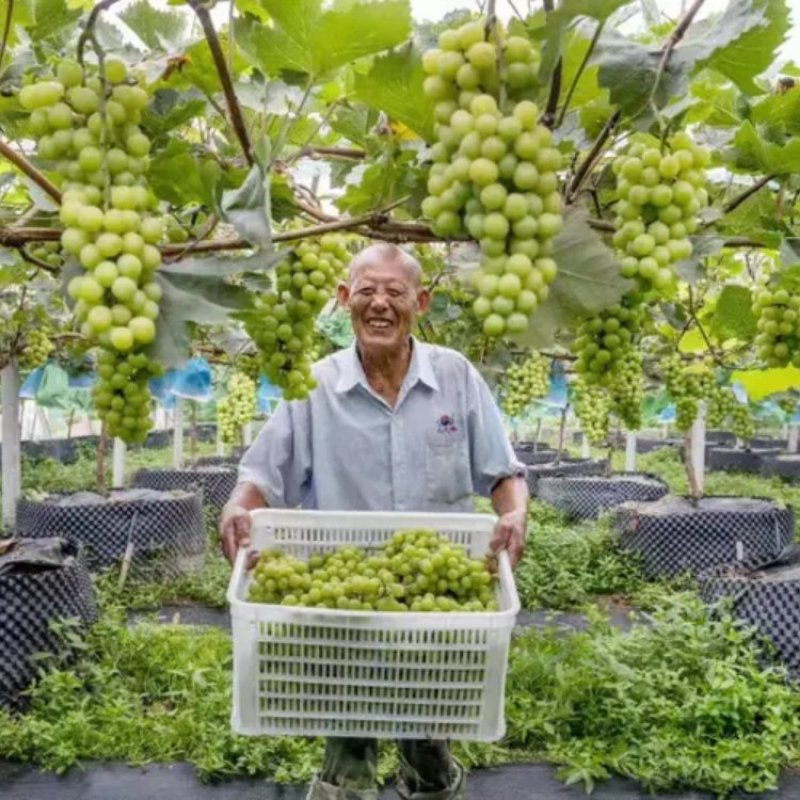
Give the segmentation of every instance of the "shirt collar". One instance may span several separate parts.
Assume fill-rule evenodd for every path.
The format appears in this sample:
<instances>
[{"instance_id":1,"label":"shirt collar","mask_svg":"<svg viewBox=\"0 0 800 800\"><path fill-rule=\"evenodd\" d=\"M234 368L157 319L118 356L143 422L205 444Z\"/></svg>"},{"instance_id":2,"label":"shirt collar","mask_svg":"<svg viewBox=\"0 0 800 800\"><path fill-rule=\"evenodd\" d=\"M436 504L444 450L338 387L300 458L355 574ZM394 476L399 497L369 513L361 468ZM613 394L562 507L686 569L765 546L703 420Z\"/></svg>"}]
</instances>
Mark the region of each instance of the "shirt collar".
<instances>
[{"instance_id":1,"label":"shirt collar","mask_svg":"<svg viewBox=\"0 0 800 800\"><path fill-rule=\"evenodd\" d=\"M431 361L428 347L418 341L415 337L411 337L412 345L412 354L408 372L404 382L409 388L420 381L435 391L439 390L439 385L436 379ZM346 393L359 384L368 389L369 385L357 351L356 345L354 341L343 353L340 374L335 389L337 393Z\"/></svg>"}]
</instances>

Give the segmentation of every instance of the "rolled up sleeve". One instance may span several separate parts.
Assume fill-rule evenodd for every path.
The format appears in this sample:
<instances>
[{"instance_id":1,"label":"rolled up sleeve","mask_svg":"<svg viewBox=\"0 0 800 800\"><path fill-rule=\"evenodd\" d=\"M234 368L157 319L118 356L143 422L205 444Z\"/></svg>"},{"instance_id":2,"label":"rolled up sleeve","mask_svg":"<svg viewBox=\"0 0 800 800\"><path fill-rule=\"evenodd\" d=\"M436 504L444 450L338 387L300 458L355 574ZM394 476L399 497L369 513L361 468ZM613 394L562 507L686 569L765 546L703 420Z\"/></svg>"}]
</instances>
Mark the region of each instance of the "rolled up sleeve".
<instances>
[{"instance_id":1,"label":"rolled up sleeve","mask_svg":"<svg viewBox=\"0 0 800 800\"><path fill-rule=\"evenodd\" d=\"M237 480L254 484L263 495L268 505L274 507L295 507L302 504L310 491L312 468L311 459L309 402L306 400L280 403L240 462Z\"/></svg>"},{"instance_id":2,"label":"rolled up sleeve","mask_svg":"<svg viewBox=\"0 0 800 800\"><path fill-rule=\"evenodd\" d=\"M507 434L504 428L500 411L486 383L477 371L472 365L468 365L467 388L467 413L472 476L474 490L484 496L489 496L496 483L502 479L512 476L525 476L525 466L517 460Z\"/></svg>"}]
</instances>

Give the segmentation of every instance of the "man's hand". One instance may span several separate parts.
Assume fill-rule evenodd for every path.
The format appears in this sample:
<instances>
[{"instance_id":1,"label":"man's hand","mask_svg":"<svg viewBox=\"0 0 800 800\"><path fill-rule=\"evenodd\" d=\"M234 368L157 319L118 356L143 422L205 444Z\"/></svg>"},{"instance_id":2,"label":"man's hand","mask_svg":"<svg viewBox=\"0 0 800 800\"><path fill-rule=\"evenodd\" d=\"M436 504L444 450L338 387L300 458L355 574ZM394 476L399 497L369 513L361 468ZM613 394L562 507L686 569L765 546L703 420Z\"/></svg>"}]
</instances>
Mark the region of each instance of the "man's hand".
<instances>
[{"instance_id":1,"label":"man's hand","mask_svg":"<svg viewBox=\"0 0 800 800\"><path fill-rule=\"evenodd\" d=\"M238 550L242 547L248 547L250 543L251 519L249 511L241 506L236 505L224 507L220 522L220 530L223 553L233 566Z\"/></svg>"},{"instance_id":2,"label":"man's hand","mask_svg":"<svg viewBox=\"0 0 800 800\"><path fill-rule=\"evenodd\" d=\"M491 547L492 552L496 553L504 549L509 553L512 568L516 568L523 554L525 546L527 514L525 509L518 509L501 515L495 526Z\"/></svg>"}]
</instances>

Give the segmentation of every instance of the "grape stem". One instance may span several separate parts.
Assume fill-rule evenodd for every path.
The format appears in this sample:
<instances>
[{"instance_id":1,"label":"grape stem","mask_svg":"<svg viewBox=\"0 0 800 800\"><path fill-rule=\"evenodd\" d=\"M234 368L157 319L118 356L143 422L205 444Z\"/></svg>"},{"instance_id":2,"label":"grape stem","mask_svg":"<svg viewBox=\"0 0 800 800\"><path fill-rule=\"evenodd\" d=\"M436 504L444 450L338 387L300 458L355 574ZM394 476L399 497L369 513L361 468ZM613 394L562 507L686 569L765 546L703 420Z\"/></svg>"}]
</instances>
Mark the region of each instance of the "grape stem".
<instances>
[{"instance_id":1,"label":"grape stem","mask_svg":"<svg viewBox=\"0 0 800 800\"><path fill-rule=\"evenodd\" d=\"M230 72L208 9L198 0L187 0L188 4L194 11L202 27L219 75L234 130L240 142L244 154L249 166L253 165L255 161L249 136L239 102L234 90Z\"/></svg>"},{"instance_id":2,"label":"grape stem","mask_svg":"<svg viewBox=\"0 0 800 800\"><path fill-rule=\"evenodd\" d=\"M685 34L705 0L695 0L695 2L689 7L672 32L665 43L662 49L662 55L659 63L654 81L653 87L650 94L648 104L652 104L659 86L662 76L666 70L673 51Z\"/></svg>"},{"instance_id":3,"label":"grape stem","mask_svg":"<svg viewBox=\"0 0 800 800\"><path fill-rule=\"evenodd\" d=\"M560 127L563 122L570 103L579 81L598 42L604 28L605 20L601 20L598 24L592 39L582 60L571 82L557 120L554 126L556 128Z\"/></svg>"},{"instance_id":4,"label":"grape stem","mask_svg":"<svg viewBox=\"0 0 800 800\"><path fill-rule=\"evenodd\" d=\"M777 176L771 174L763 177L757 181L750 187L735 196L723 206L723 212L727 214L733 211Z\"/></svg>"},{"instance_id":5,"label":"grape stem","mask_svg":"<svg viewBox=\"0 0 800 800\"><path fill-rule=\"evenodd\" d=\"M47 177L31 164L25 156L15 150L4 140L0 139L0 154L13 164L57 202L61 204L61 194L57 187L49 181Z\"/></svg>"},{"instance_id":6,"label":"grape stem","mask_svg":"<svg viewBox=\"0 0 800 800\"><path fill-rule=\"evenodd\" d=\"M357 148L310 146L305 146L299 150L291 157L290 161L294 161L300 158L306 157L313 158L317 156L353 160L363 160L367 155L365 151Z\"/></svg>"},{"instance_id":7,"label":"grape stem","mask_svg":"<svg viewBox=\"0 0 800 800\"><path fill-rule=\"evenodd\" d=\"M39 269L43 270L55 275L60 272L60 268L50 265L27 252L25 246L17 248L23 260L35 266Z\"/></svg>"},{"instance_id":8,"label":"grape stem","mask_svg":"<svg viewBox=\"0 0 800 800\"><path fill-rule=\"evenodd\" d=\"M107 10L119 0L100 0L92 9L87 19L85 27L79 38L77 45L77 58L80 63L83 64L84 51L87 41L94 38L94 29L97 19L102 11Z\"/></svg>"},{"instance_id":9,"label":"grape stem","mask_svg":"<svg viewBox=\"0 0 800 800\"><path fill-rule=\"evenodd\" d=\"M554 121L561 90L562 70L562 58L560 55L556 62L551 78L550 90L544 113L541 120L542 124L551 129L554 127ZM544 10L548 16L554 12L554 0L543 0L543 6Z\"/></svg>"},{"instance_id":10,"label":"grape stem","mask_svg":"<svg viewBox=\"0 0 800 800\"><path fill-rule=\"evenodd\" d=\"M618 108L607 121L586 157L576 172L567 191L566 200L568 204L574 200L584 182L590 173L594 165L602 153L604 147L617 125L621 117L621 112Z\"/></svg>"}]
</instances>

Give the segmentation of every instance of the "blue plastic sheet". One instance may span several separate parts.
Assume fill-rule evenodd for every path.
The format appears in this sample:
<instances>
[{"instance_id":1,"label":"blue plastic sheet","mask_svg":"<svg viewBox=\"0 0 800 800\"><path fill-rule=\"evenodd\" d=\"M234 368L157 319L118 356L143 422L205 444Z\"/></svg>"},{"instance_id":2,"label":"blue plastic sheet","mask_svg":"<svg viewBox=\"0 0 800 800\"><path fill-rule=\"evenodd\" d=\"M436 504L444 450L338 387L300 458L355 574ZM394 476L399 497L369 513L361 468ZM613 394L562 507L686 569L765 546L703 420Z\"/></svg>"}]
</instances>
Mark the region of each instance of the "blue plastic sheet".
<instances>
[{"instance_id":1,"label":"blue plastic sheet","mask_svg":"<svg viewBox=\"0 0 800 800\"><path fill-rule=\"evenodd\" d=\"M275 408L282 397L281 390L272 384L265 376L261 376L258 387L257 396L257 408L260 413L271 413Z\"/></svg>"}]
</instances>

